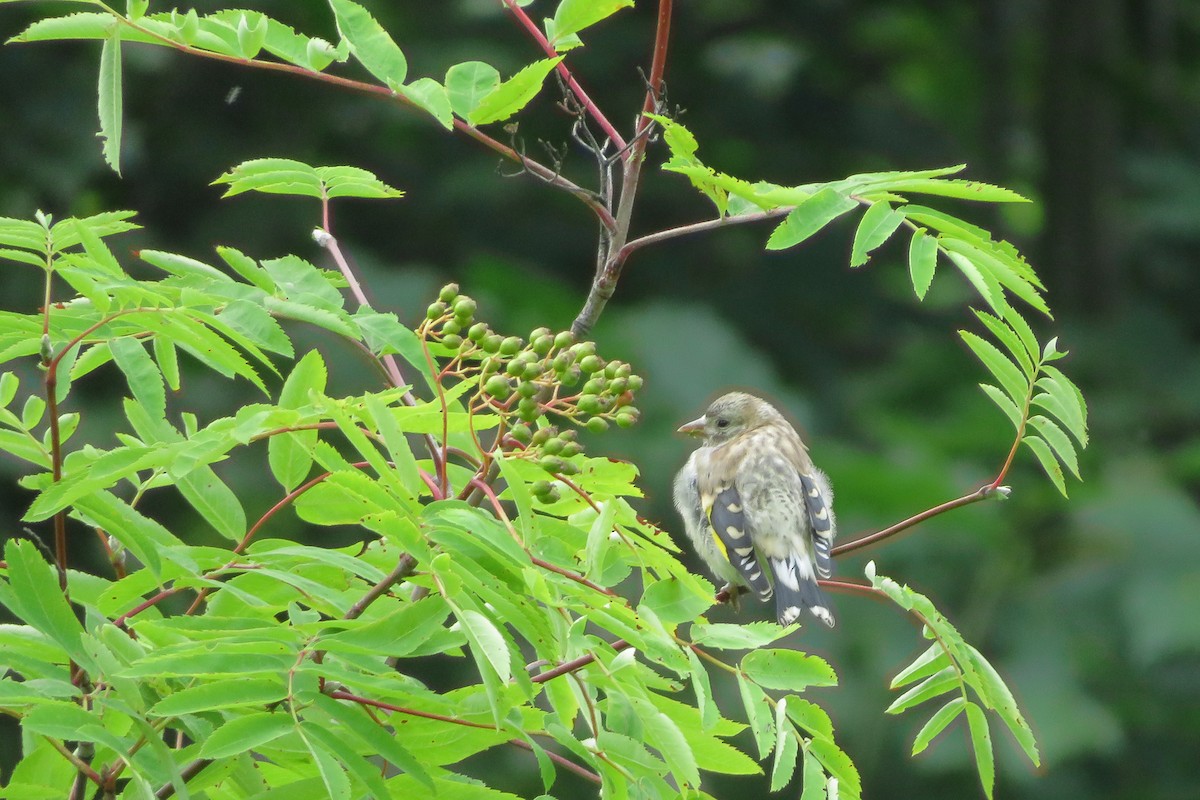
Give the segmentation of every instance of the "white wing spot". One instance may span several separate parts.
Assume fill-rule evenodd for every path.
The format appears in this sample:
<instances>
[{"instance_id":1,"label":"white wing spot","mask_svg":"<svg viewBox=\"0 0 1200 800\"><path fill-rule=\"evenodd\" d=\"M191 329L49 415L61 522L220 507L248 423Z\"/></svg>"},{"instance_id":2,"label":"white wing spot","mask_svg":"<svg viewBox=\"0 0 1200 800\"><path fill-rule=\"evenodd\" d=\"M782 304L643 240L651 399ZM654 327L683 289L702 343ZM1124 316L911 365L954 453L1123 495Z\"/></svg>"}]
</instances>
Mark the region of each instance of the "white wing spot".
<instances>
[{"instance_id":1,"label":"white wing spot","mask_svg":"<svg viewBox=\"0 0 1200 800\"><path fill-rule=\"evenodd\" d=\"M740 539L744 537L744 533L735 526L731 525L726 527L726 534L734 539Z\"/></svg>"}]
</instances>

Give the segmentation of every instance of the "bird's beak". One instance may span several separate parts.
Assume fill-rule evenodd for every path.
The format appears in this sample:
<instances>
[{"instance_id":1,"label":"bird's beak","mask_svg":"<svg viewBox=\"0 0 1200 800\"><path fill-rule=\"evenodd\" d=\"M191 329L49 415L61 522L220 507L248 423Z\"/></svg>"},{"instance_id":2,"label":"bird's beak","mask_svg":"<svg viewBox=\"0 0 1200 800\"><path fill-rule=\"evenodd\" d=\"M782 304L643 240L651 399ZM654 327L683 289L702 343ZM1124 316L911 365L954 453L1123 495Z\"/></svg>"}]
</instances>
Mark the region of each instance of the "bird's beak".
<instances>
[{"instance_id":1,"label":"bird's beak","mask_svg":"<svg viewBox=\"0 0 1200 800\"><path fill-rule=\"evenodd\" d=\"M678 428L678 432L694 436L700 435L704 430L706 422L706 417L702 416L697 419L683 425Z\"/></svg>"}]
</instances>

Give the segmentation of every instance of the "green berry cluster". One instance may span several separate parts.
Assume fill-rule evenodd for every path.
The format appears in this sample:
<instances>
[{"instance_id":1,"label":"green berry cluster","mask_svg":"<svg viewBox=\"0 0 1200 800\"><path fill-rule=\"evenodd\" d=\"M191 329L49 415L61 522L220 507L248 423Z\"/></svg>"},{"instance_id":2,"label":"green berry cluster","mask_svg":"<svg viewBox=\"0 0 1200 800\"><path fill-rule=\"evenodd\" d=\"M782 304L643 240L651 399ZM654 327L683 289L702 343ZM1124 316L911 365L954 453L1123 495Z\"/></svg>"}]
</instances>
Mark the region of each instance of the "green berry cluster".
<instances>
[{"instance_id":1,"label":"green berry cluster","mask_svg":"<svg viewBox=\"0 0 1200 800\"><path fill-rule=\"evenodd\" d=\"M582 452L573 429L562 430L543 419L549 413L598 434L614 424L627 428L636 422L640 414L632 402L643 381L626 362L602 359L592 341L577 342L571 331L553 332L548 328L538 327L525 338L497 334L487 323L475 321L476 303L452 283L442 288L437 301L429 306L423 328L429 337L456 351L463 365L478 362L479 400L507 418L510 427L502 446L518 450L554 475L570 475L580 471L570 458ZM541 481L534 485L534 495L551 502L557 491L549 482Z\"/></svg>"}]
</instances>

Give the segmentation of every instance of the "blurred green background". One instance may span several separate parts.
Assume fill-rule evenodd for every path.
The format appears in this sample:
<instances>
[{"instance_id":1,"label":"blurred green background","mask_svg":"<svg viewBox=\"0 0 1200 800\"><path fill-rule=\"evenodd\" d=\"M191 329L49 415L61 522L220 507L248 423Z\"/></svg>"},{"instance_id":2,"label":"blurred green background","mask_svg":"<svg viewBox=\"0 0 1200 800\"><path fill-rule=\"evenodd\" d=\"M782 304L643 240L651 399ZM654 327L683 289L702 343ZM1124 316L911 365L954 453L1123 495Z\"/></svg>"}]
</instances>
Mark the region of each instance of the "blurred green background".
<instances>
[{"instance_id":1,"label":"blurred green background","mask_svg":"<svg viewBox=\"0 0 1200 800\"><path fill-rule=\"evenodd\" d=\"M968 177L1009 186L1034 199L1033 206L953 208L1018 245L1044 277L1058 319L1037 324L1072 354L1062 367L1081 385L1090 405L1093 439L1069 502L1059 497L1025 451L1010 476L1013 498L944 515L901 539L839 562L840 575L854 579L866 562L929 595L1008 679L1040 739L1044 768L1033 771L998 729L999 798L1196 798L1200 793L1200 188L1200 11L1181 0L1054 2L1050 0L778 0L694 0L677 6L667 78L670 104L698 137L704 161L734 175L786 184L832 179L856 172L969 164ZM360 266L378 305L414 322L439 284L457 279L501 331L570 325L591 277L595 224L581 205L501 166L492 154L395 105L308 82L141 47L126 48L124 177L104 167L95 133L96 43L84 42L0 47L0 215L27 218L38 208L62 216L134 208L146 230L115 240L121 248L156 247L210 260L214 244L230 244L260 258L290 253L321 260L308 232L319 222L313 201L246 196L222 202L210 181L239 161L268 155L366 167L409 193L403 201L337 204L333 228ZM816 460L834 479L842 537L877 529L978 486L1000 468L1012 436L1008 423L974 385L985 376L953 332L973 325L970 293L956 275L942 274L923 305L911 296L902 246L886 247L863 269L846 268L853 227L835 224L797 252L763 253L768 228L746 226L662 245L636 253L596 335L603 352L629 359L646 379L641 426L594 439L591 446L639 464L646 492L643 513L677 533L667 487L689 447L672 432L730 384L753 388L779 401L805 430ZM917 760L907 756L912 736L933 709L885 719L889 677L924 647L915 626L893 608L847 594L835 598L840 625L831 633L808 627L792 641L833 661L843 684L814 698L830 708L842 744L863 773L866 797L971 797L980 795L960 723ZM507 75L539 54L492 0L368 3L409 55L411 76L442 76L447 66L468 59L488 60ZM585 87L624 130L639 107L656 9L643 1L585 37L589 46L570 57ZM658 171L655 150L636 214L635 234L709 218L713 212L679 177ZM119 422L115 376L101 373L77 386L72 401L89 412L79 439L107 444ZM249 389L195 374L177 404L208 420L253 397ZM532 156L569 141L552 89L536 101L518 133ZM307 33L335 38L330 13L319 0L251 3ZM40 306L40 279L28 267L2 262L0 309L28 312ZM277 500L278 489L261 479L260 452L226 465L224 476L245 489L251 515ZM21 467L0 459L0 537L14 532L30 496L14 485ZM312 334L331 360L341 389L358 392L374 378L349 353ZM504 788L537 794L534 761L503 753ZM0 8L0 38L18 33L39 9L25 4ZM593 177L588 155L573 147L564 170L580 183ZM741 715L735 688L717 686L726 714ZM738 796L766 795L764 778ZM720 797L734 790L719 781L708 788ZM747 603L743 617L769 613ZM6 767L12 739L0 738Z\"/></svg>"}]
</instances>

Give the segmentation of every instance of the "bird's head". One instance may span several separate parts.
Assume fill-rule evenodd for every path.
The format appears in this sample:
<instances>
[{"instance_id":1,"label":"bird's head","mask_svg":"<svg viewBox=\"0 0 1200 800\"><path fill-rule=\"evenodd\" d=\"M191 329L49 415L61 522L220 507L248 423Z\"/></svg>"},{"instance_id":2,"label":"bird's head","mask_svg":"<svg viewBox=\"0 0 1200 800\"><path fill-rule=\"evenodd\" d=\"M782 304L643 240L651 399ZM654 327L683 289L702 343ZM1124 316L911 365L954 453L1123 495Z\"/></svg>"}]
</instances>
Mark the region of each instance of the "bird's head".
<instances>
[{"instance_id":1,"label":"bird's head","mask_svg":"<svg viewBox=\"0 0 1200 800\"><path fill-rule=\"evenodd\" d=\"M704 415L680 427L677 431L702 438L706 445L715 446L731 440L765 423L778 414L767 402L755 396L740 392L730 392L718 398L709 406Z\"/></svg>"}]
</instances>

